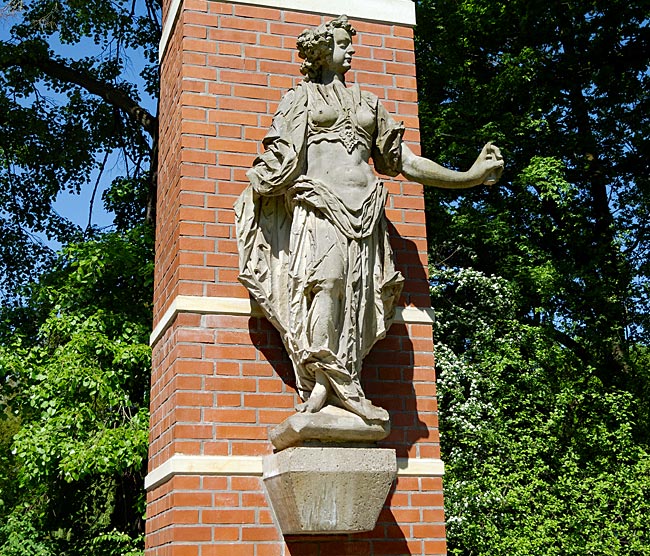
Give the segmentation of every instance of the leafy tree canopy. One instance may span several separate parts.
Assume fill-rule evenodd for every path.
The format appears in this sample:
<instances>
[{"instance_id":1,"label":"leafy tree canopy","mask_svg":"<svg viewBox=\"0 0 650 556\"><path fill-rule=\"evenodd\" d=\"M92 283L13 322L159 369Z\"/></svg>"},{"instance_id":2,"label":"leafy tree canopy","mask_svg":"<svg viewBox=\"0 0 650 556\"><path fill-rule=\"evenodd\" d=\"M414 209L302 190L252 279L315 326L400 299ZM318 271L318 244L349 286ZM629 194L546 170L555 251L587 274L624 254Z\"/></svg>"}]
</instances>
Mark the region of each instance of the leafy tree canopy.
<instances>
[{"instance_id":1,"label":"leafy tree canopy","mask_svg":"<svg viewBox=\"0 0 650 556\"><path fill-rule=\"evenodd\" d=\"M0 555L41 554L45 555L136 554L141 550L144 508L143 484L148 443L148 380L151 361L148 340L150 329L152 269L151 229L143 225L127 233L108 233L97 239L70 245L57 257L55 267L44 274L39 285L30 288L28 302L38 323L35 332L31 326L4 332L4 340L0 345L0 460L7 464L0 467Z\"/></svg>"},{"instance_id":2,"label":"leafy tree canopy","mask_svg":"<svg viewBox=\"0 0 650 556\"><path fill-rule=\"evenodd\" d=\"M437 346L443 449L449 469L446 481L451 553L460 554L648 554L650 520L648 469L649 382L648 363L648 214L650 135L648 112L650 75L648 3L643 1L496 2L480 0L420 0L417 42L423 135L427 154L453 165L467 166L480 143L491 139L502 147L508 164L501 184L460 194L427 190L434 301L438 313Z\"/></svg>"},{"instance_id":3,"label":"leafy tree canopy","mask_svg":"<svg viewBox=\"0 0 650 556\"><path fill-rule=\"evenodd\" d=\"M424 150L432 159L466 168L482 143L493 139L506 154L507 170L500 186L457 193L427 190L433 304L438 311L437 346L443 451L448 471L445 483L450 553L457 555L647 555L649 523L648 266L649 125L648 10L647 1L419 0L416 36ZM13 0L2 5L0 45L0 269L4 306L0 314L0 556L141 554L146 421L152 230L158 122L147 98L157 98L158 0L108 1ZM111 232L77 225L58 215L52 205L61 193L97 187L111 168L112 183L102 201L116 216ZM66 249L55 255L45 240L59 241Z\"/></svg>"},{"instance_id":4,"label":"leafy tree canopy","mask_svg":"<svg viewBox=\"0 0 650 556\"><path fill-rule=\"evenodd\" d=\"M3 286L0 291L6 302L16 298L18 288L52 260L51 240L64 244L93 234L90 215L85 229L58 214L52 204L64 192L78 193L83 188L97 188L109 169L116 178L103 197L121 228L130 227L146 214L151 221L155 181L149 171L157 140L157 119L145 107L145 99L157 96L157 45L159 33L159 7L156 0L93 2L38 0L11 0L0 7L0 24L5 30L0 41L0 275ZM139 70L133 66L143 60Z\"/></svg>"},{"instance_id":5,"label":"leafy tree canopy","mask_svg":"<svg viewBox=\"0 0 650 556\"><path fill-rule=\"evenodd\" d=\"M0 9L0 295L3 302L0 312L0 555L5 556L142 555L144 524L144 480L148 435L148 398L153 257L153 215L157 142L157 121L154 109L158 85L157 51L160 6L156 0L98 2L30 0L6 2ZM65 193L79 193L83 188L91 190L90 214L73 222L56 213L54 202ZM98 189L107 180L112 182L103 194L104 209L114 214L114 226L103 231L92 226L92 213L100 202ZM58 243L64 248L56 254L50 245Z\"/></svg>"}]
</instances>

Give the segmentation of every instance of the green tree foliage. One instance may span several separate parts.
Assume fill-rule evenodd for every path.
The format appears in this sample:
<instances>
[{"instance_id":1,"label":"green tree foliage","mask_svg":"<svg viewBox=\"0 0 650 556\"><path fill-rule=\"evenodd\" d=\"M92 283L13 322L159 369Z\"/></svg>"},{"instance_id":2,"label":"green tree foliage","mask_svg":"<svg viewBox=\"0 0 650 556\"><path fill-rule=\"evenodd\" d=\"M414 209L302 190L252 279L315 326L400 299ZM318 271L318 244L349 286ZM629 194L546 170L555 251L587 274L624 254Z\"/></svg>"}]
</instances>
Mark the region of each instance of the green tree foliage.
<instances>
[{"instance_id":1,"label":"green tree foliage","mask_svg":"<svg viewBox=\"0 0 650 556\"><path fill-rule=\"evenodd\" d=\"M461 0L420 0L417 38L422 120L427 155L444 162L467 167L483 141L493 140L503 148L508 165L501 184L460 194L427 190L434 301L438 313L437 346L443 451L447 461L446 496L451 553L457 555L650 554L649 404L648 341L648 213L650 138L648 110L650 83L648 2L619 1L562 2Z\"/></svg>"},{"instance_id":2,"label":"green tree foliage","mask_svg":"<svg viewBox=\"0 0 650 556\"><path fill-rule=\"evenodd\" d=\"M93 231L90 227L94 198L89 210L88 225L86 229L57 214L53 204L62 193L79 193L82 188L97 189L109 168L116 177L114 184L104 195L110 210L115 210L118 224L131 226L146 213L151 222L156 180L149 171L157 151L157 119L145 107L143 100L157 96L157 43L160 32L158 0L94 2L39 0L10 0L0 5L0 183L0 291L5 302L16 300L17 291L27 280L36 278L54 255L47 241L69 242L78 241Z\"/></svg>"},{"instance_id":3,"label":"green tree foliage","mask_svg":"<svg viewBox=\"0 0 650 556\"><path fill-rule=\"evenodd\" d=\"M619 387L607 387L542 326L524 323L519 315L519 294L511 282L470 269L434 270L434 302L438 308L436 356L438 362L442 436L447 472L445 479L445 501L451 554L530 555L647 555L650 550L650 455L645 442L639 442L639 409L646 401Z\"/></svg>"},{"instance_id":4,"label":"green tree foliage","mask_svg":"<svg viewBox=\"0 0 650 556\"><path fill-rule=\"evenodd\" d=\"M155 105L158 86L157 45L160 32L158 0L93 2L38 0L11 0L0 5L0 298L3 302L0 312L0 556L133 555L142 554L144 509L143 477L146 469L150 352L147 342L151 324L153 216L158 121L146 105ZM70 221L57 213L54 202L62 195L86 189L91 193L86 225ZM114 214L114 225L104 231L92 226L92 212L100 202L98 190L107 181L112 182L102 197L105 209ZM51 244L64 246L57 254Z\"/></svg>"},{"instance_id":5,"label":"green tree foliage","mask_svg":"<svg viewBox=\"0 0 650 556\"><path fill-rule=\"evenodd\" d=\"M150 365L150 350L147 342L150 328L152 261L150 229L143 225L126 234L108 233L97 240L69 245L58 258L56 267L44 274L39 285L32 288L29 304L45 316L35 336L15 329L0 348L1 400L5 416L0 419L0 459L5 463L0 470L0 555L32 555L139 554L143 532L144 498L143 485L148 442L148 380Z\"/></svg>"},{"instance_id":6,"label":"green tree foliage","mask_svg":"<svg viewBox=\"0 0 650 556\"><path fill-rule=\"evenodd\" d=\"M456 193L427 190L432 262L432 292L438 315L437 346L450 551L454 555L650 555L650 491L648 373L648 213L650 142L647 1L419 0L416 40L425 154L453 166L468 167L481 144L491 139L503 148L508 167L500 186ZM93 2L40 0L9 0L0 12L0 115L0 292L5 303L0 313L0 556L119 555L141 554L148 385L152 231L157 143L157 121L143 100L157 95L158 0ZM52 205L61 193L97 188L109 168L116 168L103 205L115 214L115 227L110 233L75 224L57 214ZM66 248L57 256L42 238L59 241Z\"/></svg>"}]
</instances>

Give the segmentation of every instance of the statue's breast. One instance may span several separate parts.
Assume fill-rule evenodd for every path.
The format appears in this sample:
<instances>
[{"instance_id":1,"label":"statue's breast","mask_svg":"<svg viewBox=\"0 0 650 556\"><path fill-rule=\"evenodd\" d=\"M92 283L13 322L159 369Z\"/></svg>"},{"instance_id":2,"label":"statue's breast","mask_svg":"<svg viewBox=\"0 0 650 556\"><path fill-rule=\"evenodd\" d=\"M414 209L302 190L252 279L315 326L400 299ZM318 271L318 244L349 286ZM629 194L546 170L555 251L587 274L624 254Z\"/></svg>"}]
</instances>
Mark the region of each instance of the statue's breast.
<instances>
[{"instance_id":1,"label":"statue's breast","mask_svg":"<svg viewBox=\"0 0 650 556\"><path fill-rule=\"evenodd\" d=\"M310 107L309 114L312 125L318 128L330 128L336 123L340 115L337 109L321 101L315 102L313 107Z\"/></svg>"},{"instance_id":2,"label":"statue's breast","mask_svg":"<svg viewBox=\"0 0 650 556\"><path fill-rule=\"evenodd\" d=\"M362 104L362 105L358 107L356 115L357 125L363 129L367 134L372 135L374 131L376 120L374 111Z\"/></svg>"}]
</instances>

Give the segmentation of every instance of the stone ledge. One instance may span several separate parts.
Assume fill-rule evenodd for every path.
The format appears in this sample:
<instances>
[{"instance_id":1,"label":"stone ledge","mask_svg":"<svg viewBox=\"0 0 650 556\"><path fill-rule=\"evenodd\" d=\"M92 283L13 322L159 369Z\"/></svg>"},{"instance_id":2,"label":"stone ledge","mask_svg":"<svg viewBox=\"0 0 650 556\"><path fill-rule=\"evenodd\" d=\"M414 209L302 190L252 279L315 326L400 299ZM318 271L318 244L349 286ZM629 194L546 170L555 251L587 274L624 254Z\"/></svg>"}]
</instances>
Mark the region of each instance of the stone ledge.
<instances>
[{"instance_id":1,"label":"stone ledge","mask_svg":"<svg viewBox=\"0 0 650 556\"><path fill-rule=\"evenodd\" d=\"M178 475L231 476L251 476L263 477L263 456L205 456L174 454L171 458L150 472L145 478L145 490L152 490L162 485ZM397 458L397 477L442 477L444 473L444 464L441 459L427 458Z\"/></svg>"},{"instance_id":2,"label":"stone ledge","mask_svg":"<svg viewBox=\"0 0 650 556\"><path fill-rule=\"evenodd\" d=\"M262 476L262 456L203 456L174 454L171 458L149 473L145 478L145 487L147 491L152 490L165 483L175 476L180 475L236 476Z\"/></svg>"},{"instance_id":3,"label":"stone ledge","mask_svg":"<svg viewBox=\"0 0 650 556\"><path fill-rule=\"evenodd\" d=\"M179 313L188 313L264 317L263 313L256 303L247 298L214 297L178 295L173 300L171 304L153 330L150 336L150 345L154 346L174 320ZM433 308L407 307L396 307L395 323L432 325L436 322Z\"/></svg>"},{"instance_id":4,"label":"stone ledge","mask_svg":"<svg viewBox=\"0 0 650 556\"><path fill-rule=\"evenodd\" d=\"M270 431L269 438L275 449L280 450L294 446L303 446L315 443L322 445L327 444L372 444L387 437L390 432L390 422L367 423L359 416L340 408L328 405L316 413L295 413Z\"/></svg>"}]
</instances>

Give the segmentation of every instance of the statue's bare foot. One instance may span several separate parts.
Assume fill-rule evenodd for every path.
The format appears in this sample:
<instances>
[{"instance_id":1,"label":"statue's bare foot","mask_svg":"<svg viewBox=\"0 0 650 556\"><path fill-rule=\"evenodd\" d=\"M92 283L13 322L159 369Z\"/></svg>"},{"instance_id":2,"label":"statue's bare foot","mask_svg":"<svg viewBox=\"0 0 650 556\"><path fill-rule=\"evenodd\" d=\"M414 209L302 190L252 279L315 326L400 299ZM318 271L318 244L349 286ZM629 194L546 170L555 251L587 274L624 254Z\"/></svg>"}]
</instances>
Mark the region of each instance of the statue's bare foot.
<instances>
[{"instance_id":1,"label":"statue's bare foot","mask_svg":"<svg viewBox=\"0 0 650 556\"><path fill-rule=\"evenodd\" d=\"M364 417L372 421L388 422L390 419L388 412L383 408L376 406L366 399L363 404L364 406Z\"/></svg>"},{"instance_id":2,"label":"statue's bare foot","mask_svg":"<svg viewBox=\"0 0 650 556\"><path fill-rule=\"evenodd\" d=\"M315 413L319 411L324 407L327 397L328 393L328 389L322 384L317 383L314 387L308 399L305 403L305 407L304 412L311 413Z\"/></svg>"},{"instance_id":3,"label":"statue's bare foot","mask_svg":"<svg viewBox=\"0 0 650 556\"><path fill-rule=\"evenodd\" d=\"M342 405L344 409L356 414L366 421L375 422L381 422L385 423L390 421L389 413L383 408L374 405L367 398L357 399L353 399L351 398L344 401Z\"/></svg>"},{"instance_id":4,"label":"statue's bare foot","mask_svg":"<svg viewBox=\"0 0 650 556\"><path fill-rule=\"evenodd\" d=\"M312 390L308 399L303 403L296 406L297 411L308 413L316 413L321 410L324 406L330 393L331 387L327 378L323 372L319 370L315 374L316 382Z\"/></svg>"},{"instance_id":5,"label":"statue's bare foot","mask_svg":"<svg viewBox=\"0 0 650 556\"><path fill-rule=\"evenodd\" d=\"M324 402L319 395L314 395L313 390L312 393L307 401L296 405L295 408L297 412L304 413L315 413L319 411L325 406Z\"/></svg>"}]
</instances>

